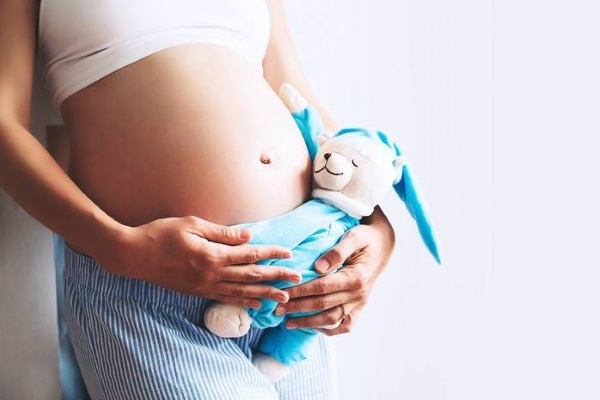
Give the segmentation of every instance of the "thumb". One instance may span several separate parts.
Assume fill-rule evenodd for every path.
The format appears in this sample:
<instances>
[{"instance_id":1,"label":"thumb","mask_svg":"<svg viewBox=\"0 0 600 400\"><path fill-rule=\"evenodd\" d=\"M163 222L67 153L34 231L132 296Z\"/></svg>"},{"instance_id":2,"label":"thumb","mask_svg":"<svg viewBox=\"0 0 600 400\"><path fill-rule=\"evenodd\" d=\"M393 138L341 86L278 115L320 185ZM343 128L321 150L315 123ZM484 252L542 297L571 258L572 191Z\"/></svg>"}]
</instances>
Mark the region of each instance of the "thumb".
<instances>
[{"instance_id":1,"label":"thumb","mask_svg":"<svg viewBox=\"0 0 600 400\"><path fill-rule=\"evenodd\" d=\"M197 219L194 224L194 232L212 242L230 245L238 245L246 243L252 238L252 232L248 229L240 227L222 225L214 223L198 218Z\"/></svg>"},{"instance_id":2,"label":"thumb","mask_svg":"<svg viewBox=\"0 0 600 400\"><path fill-rule=\"evenodd\" d=\"M356 228L353 228L345 233L339 243L330 249L316 261L314 267L316 272L320 274L327 274L334 271L338 268L350 257L357 251L364 247L365 245L356 232Z\"/></svg>"}]
</instances>

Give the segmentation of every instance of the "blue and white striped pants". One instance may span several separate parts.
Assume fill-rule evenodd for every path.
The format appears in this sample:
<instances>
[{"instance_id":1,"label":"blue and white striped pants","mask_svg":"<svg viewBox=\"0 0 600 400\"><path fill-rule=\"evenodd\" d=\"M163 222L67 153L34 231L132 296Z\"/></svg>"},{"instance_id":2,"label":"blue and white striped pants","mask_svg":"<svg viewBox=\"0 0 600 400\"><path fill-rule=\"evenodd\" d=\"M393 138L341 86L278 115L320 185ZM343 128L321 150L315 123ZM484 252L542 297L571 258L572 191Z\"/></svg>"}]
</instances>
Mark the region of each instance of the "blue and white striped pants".
<instances>
[{"instance_id":1,"label":"blue and white striped pants","mask_svg":"<svg viewBox=\"0 0 600 400\"><path fill-rule=\"evenodd\" d=\"M249 358L262 333L259 329L254 328L245 336L235 339L226 339L215 336L203 328L203 314L208 303L206 299L171 291L144 281L121 277L107 271L91 258L65 245L64 297L66 317L72 344L88 390L93 399L140 400L167 399L186 400L190 399L225 400L264 400L275 399L288 400L337 399L333 361L329 339L324 335L319 335L318 344L311 356L293 367L287 377L273 385L252 365Z\"/></svg>"}]
</instances>

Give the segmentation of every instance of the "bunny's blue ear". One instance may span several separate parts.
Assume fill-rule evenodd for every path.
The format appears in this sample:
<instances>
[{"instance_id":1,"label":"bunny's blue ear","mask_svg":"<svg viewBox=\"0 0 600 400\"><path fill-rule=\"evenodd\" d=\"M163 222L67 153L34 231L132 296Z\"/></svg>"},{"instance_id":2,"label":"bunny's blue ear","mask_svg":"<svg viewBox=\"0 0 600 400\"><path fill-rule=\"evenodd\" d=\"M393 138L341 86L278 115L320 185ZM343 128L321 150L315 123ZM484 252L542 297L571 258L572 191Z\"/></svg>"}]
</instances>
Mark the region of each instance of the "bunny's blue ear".
<instances>
[{"instance_id":1,"label":"bunny's blue ear","mask_svg":"<svg viewBox=\"0 0 600 400\"><path fill-rule=\"evenodd\" d=\"M417 224L419 232L427 248L438 263L441 264L441 260L430 217L427 208L424 197L413 175L409 165L404 164L402 167L402 173L398 182L393 185L395 191L405 204L411 216L413 217ZM382 142L393 149L398 158L403 155L399 148L385 133L378 131L377 135Z\"/></svg>"},{"instance_id":2,"label":"bunny's blue ear","mask_svg":"<svg viewBox=\"0 0 600 400\"><path fill-rule=\"evenodd\" d=\"M398 195L404 202L410 214L416 221L421 237L429 251L438 263L441 264L441 260L437 243L434 234L428 211L423 196L417 183L414 179L409 166L405 164L402 168L402 176L399 182L394 185L394 189Z\"/></svg>"}]
</instances>

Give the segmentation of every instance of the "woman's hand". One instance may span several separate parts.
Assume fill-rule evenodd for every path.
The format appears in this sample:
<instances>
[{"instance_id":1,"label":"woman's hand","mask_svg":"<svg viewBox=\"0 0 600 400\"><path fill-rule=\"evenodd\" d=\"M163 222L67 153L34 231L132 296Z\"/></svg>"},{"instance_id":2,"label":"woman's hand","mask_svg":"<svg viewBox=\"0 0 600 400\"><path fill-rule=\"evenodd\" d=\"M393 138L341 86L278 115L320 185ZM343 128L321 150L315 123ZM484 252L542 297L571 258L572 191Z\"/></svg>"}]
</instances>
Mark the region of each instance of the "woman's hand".
<instances>
[{"instance_id":1,"label":"woman's hand","mask_svg":"<svg viewBox=\"0 0 600 400\"><path fill-rule=\"evenodd\" d=\"M366 304L373 286L380 273L384 270L393 250L395 241L393 229L382 211L378 207L373 215L363 224L357 226L347 232L339 243L323 255L315 264L316 271L327 275L301 285L286 289L290 296L289 303L277 307L286 313L312 311L323 311L310 316L289 319L286 324L288 328L310 327L316 328L339 323L335 329L321 329L326 335L334 335L350 332L359 313ZM339 268L344 263L344 267L335 273L329 274Z\"/></svg>"},{"instance_id":2,"label":"woman's hand","mask_svg":"<svg viewBox=\"0 0 600 400\"><path fill-rule=\"evenodd\" d=\"M251 232L246 229L215 224L193 216L158 219L147 224L132 228L128 228L117 249L114 261L103 264L111 272L124 276L144 280L172 290L254 308L260 308L260 298L268 298L285 303L288 299L288 293L258 282L280 280L298 283L302 280L299 273L287 268L271 266L267 268L253 264L259 260L286 258L291 257L291 250L279 246L247 244L251 237Z\"/></svg>"}]
</instances>

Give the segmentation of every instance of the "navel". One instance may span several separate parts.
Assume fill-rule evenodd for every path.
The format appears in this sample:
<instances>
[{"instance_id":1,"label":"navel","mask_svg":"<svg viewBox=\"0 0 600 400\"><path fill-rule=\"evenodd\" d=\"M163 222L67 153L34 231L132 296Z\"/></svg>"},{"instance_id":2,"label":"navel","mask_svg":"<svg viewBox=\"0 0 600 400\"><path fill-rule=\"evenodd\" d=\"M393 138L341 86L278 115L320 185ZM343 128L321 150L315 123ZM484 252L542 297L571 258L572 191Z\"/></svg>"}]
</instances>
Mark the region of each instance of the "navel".
<instances>
[{"instance_id":1,"label":"navel","mask_svg":"<svg viewBox=\"0 0 600 400\"><path fill-rule=\"evenodd\" d=\"M263 164L271 164L272 161L270 156L267 154L265 154L263 153L260 158L260 162Z\"/></svg>"}]
</instances>

